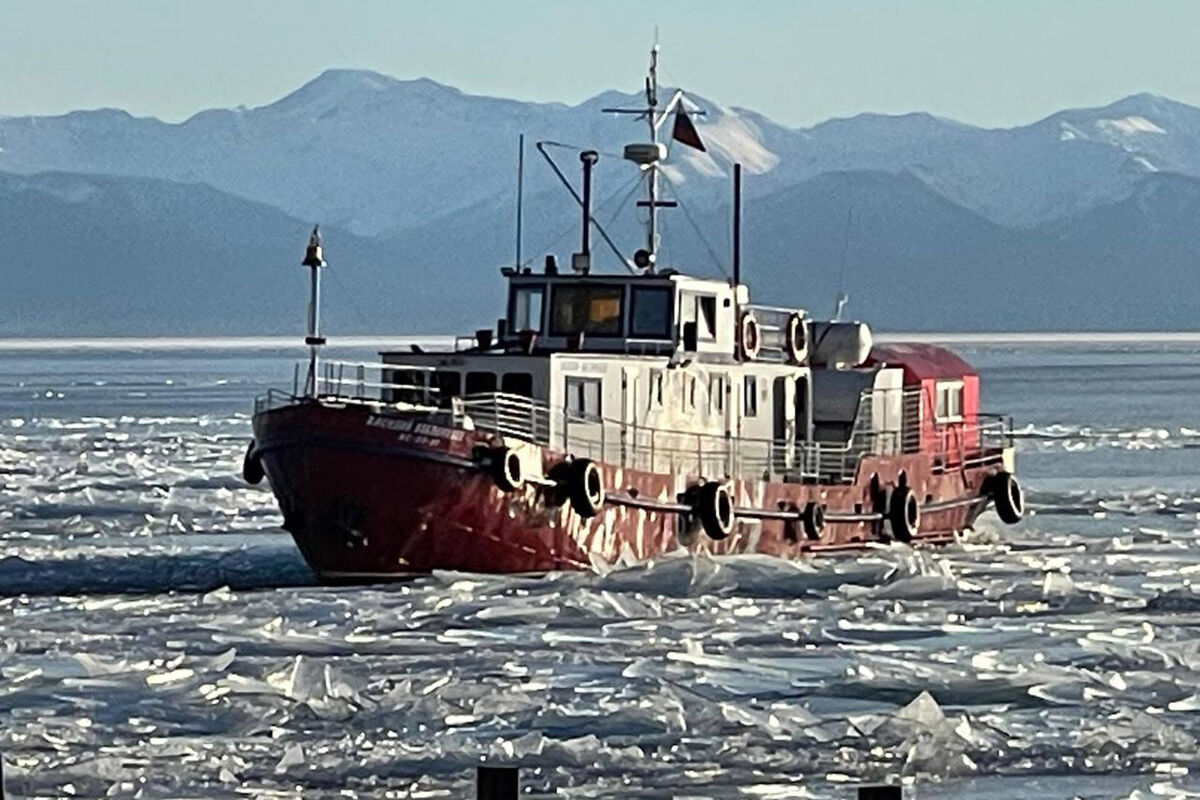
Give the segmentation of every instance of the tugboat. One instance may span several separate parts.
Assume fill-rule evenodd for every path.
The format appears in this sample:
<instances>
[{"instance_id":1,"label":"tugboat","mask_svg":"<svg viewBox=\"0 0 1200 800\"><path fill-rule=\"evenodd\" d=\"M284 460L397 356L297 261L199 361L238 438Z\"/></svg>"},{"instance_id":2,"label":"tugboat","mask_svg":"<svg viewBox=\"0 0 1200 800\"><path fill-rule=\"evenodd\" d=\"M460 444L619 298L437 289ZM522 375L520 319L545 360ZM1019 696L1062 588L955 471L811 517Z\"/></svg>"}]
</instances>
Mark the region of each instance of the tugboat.
<instances>
[{"instance_id":1,"label":"tugboat","mask_svg":"<svg viewBox=\"0 0 1200 800\"><path fill-rule=\"evenodd\" d=\"M285 523L308 564L325 581L375 580L438 570L515 573L602 569L684 551L717 555L760 552L788 559L882 543L942 543L969 528L990 504L1006 524L1021 520L1024 500L1015 476L1011 420L980 413L979 374L955 354L930 344L875 344L866 323L814 320L803 310L754 305L740 278L740 166L734 165L733 280L697 278L659 265L658 210L674 204L660 199L660 171L669 151L659 134L673 114L673 139L703 149L680 90L659 106L655 46L645 90L645 108L609 110L647 120L650 141L627 145L622 155L642 172L647 220L644 244L625 261L630 274L597 274L591 270L591 172L597 153L580 152L582 243L563 272L549 255L543 271L507 266L507 310L496 326L459 339L451 352L382 352L378 364L330 361L321 357L320 275L326 261L316 228L302 263L311 270L306 365L298 365L290 392L273 390L255 400L252 440L242 470L252 484L268 477Z\"/></svg>"}]
</instances>

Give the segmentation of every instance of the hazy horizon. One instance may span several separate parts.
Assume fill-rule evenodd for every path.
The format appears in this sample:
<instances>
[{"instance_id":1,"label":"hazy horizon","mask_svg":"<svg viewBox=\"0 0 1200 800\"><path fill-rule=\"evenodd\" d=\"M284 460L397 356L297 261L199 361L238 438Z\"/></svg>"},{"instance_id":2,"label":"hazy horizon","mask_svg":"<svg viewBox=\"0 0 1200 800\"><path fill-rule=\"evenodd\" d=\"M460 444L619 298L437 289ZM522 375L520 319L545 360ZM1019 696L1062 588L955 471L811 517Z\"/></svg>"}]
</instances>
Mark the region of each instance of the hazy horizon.
<instances>
[{"instance_id":1,"label":"hazy horizon","mask_svg":"<svg viewBox=\"0 0 1200 800\"><path fill-rule=\"evenodd\" d=\"M923 111L982 127L1009 127L1036 121L1062 108L1099 106L1144 91L1200 105L1200 56L1191 34L1200 24L1200 5L1173 0L1154 4L1061 2L960 3L943 0L899 4L868 0L799 3L770 0L743 7L706 2L616 0L598 14L581 2L493 4L455 0L436 5L366 2L349 5L220 0L194 7L124 0L98 5L68 0L9 3L0 42L25 79L0 83L0 115L53 115L86 108L115 108L176 123L204 109L262 105L285 95L330 67L368 69L401 78L427 77L474 94L574 104L608 89L637 90L656 26L663 44L663 81L682 85L723 104L751 108L793 128L868 111L891 114Z\"/></svg>"}]
</instances>

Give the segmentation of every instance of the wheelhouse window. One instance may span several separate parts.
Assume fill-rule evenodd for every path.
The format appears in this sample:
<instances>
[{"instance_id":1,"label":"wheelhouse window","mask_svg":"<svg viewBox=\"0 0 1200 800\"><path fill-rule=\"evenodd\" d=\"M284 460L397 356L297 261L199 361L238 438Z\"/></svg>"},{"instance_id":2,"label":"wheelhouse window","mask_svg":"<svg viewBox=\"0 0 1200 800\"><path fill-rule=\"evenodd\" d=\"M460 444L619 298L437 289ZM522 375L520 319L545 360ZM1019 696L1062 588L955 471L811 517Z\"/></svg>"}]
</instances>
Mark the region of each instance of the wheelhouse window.
<instances>
[{"instance_id":1,"label":"wheelhouse window","mask_svg":"<svg viewBox=\"0 0 1200 800\"><path fill-rule=\"evenodd\" d=\"M601 379L587 378L567 377L566 382L566 412L570 418L599 422L601 418Z\"/></svg>"},{"instance_id":2,"label":"wheelhouse window","mask_svg":"<svg viewBox=\"0 0 1200 800\"><path fill-rule=\"evenodd\" d=\"M963 395L964 385L962 380L954 381L937 381L936 389L935 420L939 422L958 422L963 420Z\"/></svg>"},{"instance_id":3,"label":"wheelhouse window","mask_svg":"<svg viewBox=\"0 0 1200 800\"><path fill-rule=\"evenodd\" d=\"M636 287L632 289L631 302L631 325L630 335L636 338L659 339L669 339L671 331L673 291L668 287Z\"/></svg>"},{"instance_id":4,"label":"wheelhouse window","mask_svg":"<svg viewBox=\"0 0 1200 800\"><path fill-rule=\"evenodd\" d=\"M553 287L550 335L565 336L579 332L601 336L620 336L622 332L623 287L614 285L563 284Z\"/></svg>"},{"instance_id":5,"label":"wheelhouse window","mask_svg":"<svg viewBox=\"0 0 1200 800\"><path fill-rule=\"evenodd\" d=\"M501 391L506 394L524 396L522 397L532 398L532 375L529 373L514 373L504 373L501 382Z\"/></svg>"},{"instance_id":6,"label":"wheelhouse window","mask_svg":"<svg viewBox=\"0 0 1200 800\"><path fill-rule=\"evenodd\" d=\"M509 323L511 331L518 332L526 330L540 332L542 327L542 311L544 292L543 285L515 287L512 292Z\"/></svg>"},{"instance_id":7,"label":"wheelhouse window","mask_svg":"<svg viewBox=\"0 0 1200 800\"><path fill-rule=\"evenodd\" d=\"M465 394L469 395L489 393L494 393L497 388L497 377L495 373L479 371L467 372L466 381Z\"/></svg>"}]
</instances>

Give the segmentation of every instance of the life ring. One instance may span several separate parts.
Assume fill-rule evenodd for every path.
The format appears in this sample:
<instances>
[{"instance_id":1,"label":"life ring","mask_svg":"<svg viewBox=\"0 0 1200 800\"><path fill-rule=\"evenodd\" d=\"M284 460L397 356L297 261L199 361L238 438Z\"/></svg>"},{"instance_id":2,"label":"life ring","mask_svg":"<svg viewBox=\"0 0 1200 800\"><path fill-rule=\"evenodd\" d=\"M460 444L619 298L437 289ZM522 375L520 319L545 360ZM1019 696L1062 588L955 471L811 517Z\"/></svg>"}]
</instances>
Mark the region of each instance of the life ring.
<instances>
[{"instance_id":1,"label":"life ring","mask_svg":"<svg viewBox=\"0 0 1200 800\"><path fill-rule=\"evenodd\" d=\"M524 484L524 477L520 458L516 452L510 448L500 447L493 450L491 454L491 474L498 488L507 493L519 490Z\"/></svg>"},{"instance_id":2,"label":"life ring","mask_svg":"<svg viewBox=\"0 0 1200 800\"><path fill-rule=\"evenodd\" d=\"M990 480L990 494L995 506L997 514L1004 523L1011 525L1020 522L1023 518L1025 509L1023 492L1015 476L1007 472L998 472Z\"/></svg>"},{"instance_id":3,"label":"life ring","mask_svg":"<svg viewBox=\"0 0 1200 800\"><path fill-rule=\"evenodd\" d=\"M251 485L257 485L263 480L265 473L260 456L256 451L256 444L252 439L248 447L243 460L242 473L244 480Z\"/></svg>"},{"instance_id":4,"label":"life ring","mask_svg":"<svg viewBox=\"0 0 1200 800\"><path fill-rule=\"evenodd\" d=\"M915 495L909 487L904 484L893 489L888 512L888 518L893 538L901 542L909 543L919 530L921 515L920 507Z\"/></svg>"},{"instance_id":5,"label":"life ring","mask_svg":"<svg viewBox=\"0 0 1200 800\"><path fill-rule=\"evenodd\" d=\"M739 343L742 356L745 360L756 360L761 346L761 338L759 325L756 318L752 312L746 311L741 316L739 323Z\"/></svg>"},{"instance_id":6,"label":"life ring","mask_svg":"<svg viewBox=\"0 0 1200 800\"><path fill-rule=\"evenodd\" d=\"M570 463L567 473L567 493L573 510L582 518L589 519L595 516L599 512L605 501L606 495L600 471L595 462L586 458L577 458Z\"/></svg>"},{"instance_id":7,"label":"life ring","mask_svg":"<svg viewBox=\"0 0 1200 800\"><path fill-rule=\"evenodd\" d=\"M802 510L801 520L804 532L809 540L818 540L824 530L826 522L825 517L826 510L825 505L814 501L809 501Z\"/></svg>"},{"instance_id":8,"label":"life ring","mask_svg":"<svg viewBox=\"0 0 1200 800\"><path fill-rule=\"evenodd\" d=\"M789 361L794 364L803 364L808 356L808 328L801 314L794 313L789 316L786 328L786 338L785 345Z\"/></svg>"},{"instance_id":9,"label":"life ring","mask_svg":"<svg viewBox=\"0 0 1200 800\"><path fill-rule=\"evenodd\" d=\"M719 541L725 539L732 531L734 519L732 498L727 487L721 483L710 481L699 488L696 494L693 509L698 517L705 532L712 540Z\"/></svg>"}]
</instances>

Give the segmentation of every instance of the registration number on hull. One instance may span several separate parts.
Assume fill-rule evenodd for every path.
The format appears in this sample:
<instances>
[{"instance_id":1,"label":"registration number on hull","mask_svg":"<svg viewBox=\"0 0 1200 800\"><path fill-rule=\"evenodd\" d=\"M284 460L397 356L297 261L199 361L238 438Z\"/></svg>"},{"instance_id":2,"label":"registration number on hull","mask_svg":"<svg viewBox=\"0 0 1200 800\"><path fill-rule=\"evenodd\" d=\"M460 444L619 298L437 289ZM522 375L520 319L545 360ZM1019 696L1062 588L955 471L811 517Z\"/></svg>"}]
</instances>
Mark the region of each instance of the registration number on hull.
<instances>
[{"instance_id":1,"label":"registration number on hull","mask_svg":"<svg viewBox=\"0 0 1200 800\"><path fill-rule=\"evenodd\" d=\"M440 426L412 419L399 419L376 415L370 415L366 422L367 426L396 432L398 441L431 447L460 442L464 439L464 431Z\"/></svg>"}]
</instances>

